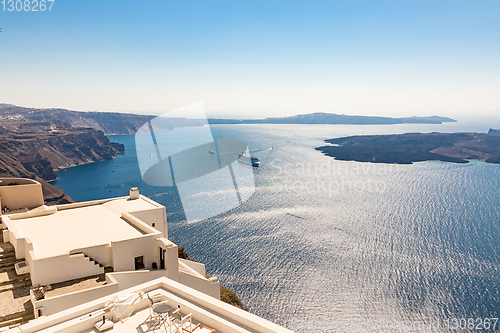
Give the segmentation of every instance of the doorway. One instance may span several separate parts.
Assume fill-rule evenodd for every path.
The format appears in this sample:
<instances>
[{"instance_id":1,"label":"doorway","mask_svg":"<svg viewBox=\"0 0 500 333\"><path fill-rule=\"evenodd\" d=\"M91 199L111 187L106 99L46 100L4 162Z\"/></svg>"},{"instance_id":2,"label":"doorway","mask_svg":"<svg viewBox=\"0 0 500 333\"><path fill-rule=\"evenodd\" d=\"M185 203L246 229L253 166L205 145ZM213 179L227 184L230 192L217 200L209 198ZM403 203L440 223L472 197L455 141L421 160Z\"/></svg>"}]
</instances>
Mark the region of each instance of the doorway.
<instances>
[{"instance_id":1,"label":"doorway","mask_svg":"<svg viewBox=\"0 0 500 333\"><path fill-rule=\"evenodd\" d=\"M160 269L165 269L165 256L166 250L160 247L159 249L160 251L159 261L160 263Z\"/></svg>"},{"instance_id":2,"label":"doorway","mask_svg":"<svg viewBox=\"0 0 500 333\"><path fill-rule=\"evenodd\" d=\"M134 258L135 267L135 271L136 270L144 269L145 268L144 261L144 256L138 256Z\"/></svg>"}]
</instances>

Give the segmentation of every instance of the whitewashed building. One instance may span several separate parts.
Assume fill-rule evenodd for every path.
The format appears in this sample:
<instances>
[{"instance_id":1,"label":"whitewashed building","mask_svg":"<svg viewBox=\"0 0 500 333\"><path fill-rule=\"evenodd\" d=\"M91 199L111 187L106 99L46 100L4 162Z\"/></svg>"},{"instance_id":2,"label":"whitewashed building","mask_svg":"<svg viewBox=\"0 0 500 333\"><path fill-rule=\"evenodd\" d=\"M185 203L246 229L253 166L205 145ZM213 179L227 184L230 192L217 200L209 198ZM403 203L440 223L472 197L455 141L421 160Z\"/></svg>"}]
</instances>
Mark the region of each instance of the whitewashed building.
<instances>
[{"instance_id":1,"label":"whitewashed building","mask_svg":"<svg viewBox=\"0 0 500 333\"><path fill-rule=\"evenodd\" d=\"M10 243L15 250L16 263L14 268L19 275L29 273L33 285L48 285L105 273L106 282L96 287L73 291L58 296L39 299L31 292L35 320L12 329L12 332L92 332L96 318L93 313L104 314L109 321L117 321L112 312L102 310L106 302L128 293L153 293L167 301L191 312L194 321L210 325L219 332L275 332L288 330L249 313L219 301L220 287L218 279L206 277L204 264L178 259L178 246L169 240L165 207L141 195L136 188L131 189L130 196L54 206L44 206L41 184L30 179L0 178L0 204L2 208L0 223L4 242ZM145 298L138 303L131 321L139 323L142 316L141 311L147 312L149 302ZM127 331L123 323L117 323L113 331Z\"/></svg>"}]
</instances>

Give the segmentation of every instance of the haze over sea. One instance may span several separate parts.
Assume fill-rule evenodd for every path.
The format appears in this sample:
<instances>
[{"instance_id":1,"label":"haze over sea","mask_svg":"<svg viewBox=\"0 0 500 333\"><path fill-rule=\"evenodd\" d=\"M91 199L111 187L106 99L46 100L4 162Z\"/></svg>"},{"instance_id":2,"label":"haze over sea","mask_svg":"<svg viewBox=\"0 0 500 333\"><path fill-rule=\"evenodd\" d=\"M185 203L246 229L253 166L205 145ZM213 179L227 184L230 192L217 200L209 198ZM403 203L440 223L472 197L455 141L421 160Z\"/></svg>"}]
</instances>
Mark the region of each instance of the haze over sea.
<instances>
[{"instance_id":1,"label":"haze over sea","mask_svg":"<svg viewBox=\"0 0 500 333\"><path fill-rule=\"evenodd\" d=\"M466 164L457 164L431 161L405 165L390 165L337 161L313 149L324 144L323 140L347 135L423 132L487 131L491 125L464 125L459 122L440 125L389 125L383 126L327 125L216 125L211 127L214 138L235 138L247 142L251 150L275 148L255 154L261 159L261 167L254 169L256 192L247 202L232 211L199 223L187 224L183 219L182 206L175 189L149 186L142 182L136 155L133 136L110 136L111 140L125 144L126 152L113 160L79 166L58 171L58 181L52 182L77 201L128 195L130 187L138 187L141 193L166 206L169 226L169 238L185 248L192 258L206 264L208 274L219 277L221 283L235 290L251 312L299 332L327 332L326 327L313 329L299 328L306 322L332 320L336 322L352 320L390 321L394 323L422 321L425 325L414 331L446 331L445 320L450 318L449 327L453 325L452 318L499 318L500 310L500 166L476 161ZM431 330L429 325L439 320L440 330ZM348 331L370 331L365 325ZM399 326L382 331L404 331Z\"/></svg>"}]
</instances>

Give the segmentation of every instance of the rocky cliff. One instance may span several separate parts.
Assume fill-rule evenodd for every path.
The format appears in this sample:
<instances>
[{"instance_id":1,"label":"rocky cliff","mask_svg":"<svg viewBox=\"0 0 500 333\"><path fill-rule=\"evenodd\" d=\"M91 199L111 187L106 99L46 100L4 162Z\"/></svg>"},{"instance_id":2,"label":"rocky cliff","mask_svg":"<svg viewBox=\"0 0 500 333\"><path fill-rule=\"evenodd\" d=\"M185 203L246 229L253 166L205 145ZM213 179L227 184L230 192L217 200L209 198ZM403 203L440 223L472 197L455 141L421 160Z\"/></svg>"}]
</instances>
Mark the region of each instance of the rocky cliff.
<instances>
[{"instance_id":1,"label":"rocky cliff","mask_svg":"<svg viewBox=\"0 0 500 333\"><path fill-rule=\"evenodd\" d=\"M55 204L69 202L74 202L71 198L65 195L63 191L47 183L47 181L56 179L56 170L86 163L111 159L124 149L123 145L111 143L102 131L89 128L73 128L70 124L59 121L31 121L9 120L2 119L0 133L0 176L7 177L22 177L36 179L42 183L45 199L48 204Z\"/></svg>"},{"instance_id":2,"label":"rocky cliff","mask_svg":"<svg viewBox=\"0 0 500 333\"><path fill-rule=\"evenodd\" d=\"M83 112L60 109L42 109L28 108L7 104L0 104L0 122L9 120L22 121L60 121L65 122L76 128L80 127L91 128L102 131L107 135L132 135L144 124L156 117L151 115L143 115L107 112ZM197 119L175 118L161 118L156 120L155 127L166 130L170 130L175 127L194 126L202 126L204 123Z\"/></svg>"},{"instance_id":3,"label":"rocky cliff","mask_svg":"<svg viewBox=\"0 0 500 333\"><path fill-rule=\"evenodd\" d=\"M0 177L29 178L37 180L41 183L45 202L47 205L62 204L75 202L72 198L68 196L60 189L50 184L33 172L28 171L15 157L11 157L9 153L5 154L0 146Z\"/></svg>"},{"instance_id":4,"label":"rocky cliff","mask_svg":"<svg viewBox=\"0 0 500 333\"><path fill-rule=\"evenodd\" d=\"M152 116L107 112L81 112L62 109L40 109L28 108L7 104L0 104L0 120L47 121L60 121L65 122L76 128L77 127L93 128L104 132L105 134L112 135L118 134L127 135L135 133L138 128L156 116Z\"/></svg>"}]
</instances>

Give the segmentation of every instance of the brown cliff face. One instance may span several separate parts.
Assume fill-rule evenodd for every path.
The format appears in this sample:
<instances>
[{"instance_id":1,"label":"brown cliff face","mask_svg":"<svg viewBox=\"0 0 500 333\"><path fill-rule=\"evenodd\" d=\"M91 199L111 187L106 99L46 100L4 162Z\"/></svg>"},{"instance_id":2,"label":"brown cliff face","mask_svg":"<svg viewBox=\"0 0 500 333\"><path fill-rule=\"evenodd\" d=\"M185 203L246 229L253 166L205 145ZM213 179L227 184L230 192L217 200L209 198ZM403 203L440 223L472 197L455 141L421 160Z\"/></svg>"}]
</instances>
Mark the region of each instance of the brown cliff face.
<instances>
[{"instance_id":1,"label":"brown cliff face","mask_svg":"<svg viewBox=\"0 0 500 333\"><path fill-rule=\"evenodd\" d=\"M38 109L21 107L7 104L0 104L0 123L2 120L31 121L55 121L64 122L75 128L81 127L86 128L91 128L102 131L107 135L132 135L144 124L156 117L151 115L143 115L107 112L83 112L60 109ZM195 119L175 118L162 118L156 121L155 126L169 131L175 127L192 126L202 126L203 122ZM0 133L2 132L2 128L0 128Z\"/></svg>"},{"instance_id":2,"label":"brown cliff face","mask_svg":"<svg viewBox=\"0 0 500 333\"><path fill-rule=\"evenodd\" d=\"M69 203L73 203L76 201L67 195L60 189L48 183L39 177L34 178L41 183L44 200L46 205L56 205Z\"/></svg>"},{"instance_id":3,"label":"brown cliff face","mask_svg":"<svg viewBox=\"0 0 500 333\"><path fill-rule=\"evenodd\" d=\"M0 133L0 176L9 177L22 177L35 179L41 182L44 195L47 204L74 202L71 198L65 195L63 191L45 182L56 179L56 170L86 163L100 161L115 158L117 153L123 151L123 145L111 143L102 131L89 128L72 128L69 124L58 121L24 121L2 120L2 129Z\"/></svg>"},{"instance_id":4,"label":"brown cliff face","mask_svg":"<svg viewBox=\"0 0 500 333\"><path fill-rule=\"evenodd\" d=\"M0 177L26 178L35 179L41 183L45 204L49 205L62 204L68 203L75 202L72 198L68 196L60 189L48 183L33 172L29 172L19 161L12 157L7 154L0 152ZM4 150L1 147L0 150Z\"/></svg>"},{"instance_id":5,"label":"brown cliff face","mask_svg":"<svg viewBox=\"0 0 500 333\"><path fill-rule=\"evenodd\" d=\"M3 123L6 130L0 136L0 152L6 155L4 162L7 158L14 159L21 164L27 171L35 174L41 178L48 181L56 179L55 170L82 164L110 159L114 158L119 151L124 149L118 145L112 145L108 138L100 131L88 128L72 128L66 123L50 121L34 122L21 122L12 121ZM3 163L7 166L12 164L13 160L8 163Z\"/></svg>"},{"instance_id":6,"label":"brown cliff face","mask_svg":"<svg viewBox=\"0 0 500 333\"><path fill-rule=\"evenodd\" d=\"M103 131L106 135L128 135L133 134L144 124L156 116L151 116L131 114L107 112L85 112L73 111L62 109L37 109L21 107L7 104L0 104L0 119L8 120L41 121L59 121L67 123L74 127L92 128Z\"/></svg>"}]
</instances>

